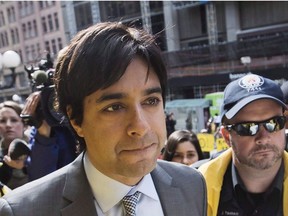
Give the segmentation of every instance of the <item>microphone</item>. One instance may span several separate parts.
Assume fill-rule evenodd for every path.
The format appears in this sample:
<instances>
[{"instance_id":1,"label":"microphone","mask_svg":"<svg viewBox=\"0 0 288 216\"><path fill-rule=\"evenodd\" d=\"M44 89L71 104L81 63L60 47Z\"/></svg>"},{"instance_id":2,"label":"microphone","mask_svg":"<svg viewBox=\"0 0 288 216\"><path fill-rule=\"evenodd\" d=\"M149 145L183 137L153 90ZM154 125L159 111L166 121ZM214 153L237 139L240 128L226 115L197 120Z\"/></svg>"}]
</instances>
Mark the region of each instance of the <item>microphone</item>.
<instances>
[{"instance_id":1,"label":"microphone","mask_svg":"<svg viewBox=\"0 0 288 216\"><path fill-rule=\"evenodd\" d=\"M20 156L25 155L30 155L30 150L27 143L23 140L22 139L18 139L16 138L11 142L9 146L8 153L12 160L17 160Z\"/></svg>"},{"instance_id":2,"label":"microphone","mask_svg":"<svg viewBox=\"0 0 288 216\"><path fill-rule=\"evenodd\" d=\"M33 72L32 77L34 80L37 86L43 84L47 82L48 78L48 77L45 71L41 70L36 70L38 71Z\"/></svg>"}]
</instances>

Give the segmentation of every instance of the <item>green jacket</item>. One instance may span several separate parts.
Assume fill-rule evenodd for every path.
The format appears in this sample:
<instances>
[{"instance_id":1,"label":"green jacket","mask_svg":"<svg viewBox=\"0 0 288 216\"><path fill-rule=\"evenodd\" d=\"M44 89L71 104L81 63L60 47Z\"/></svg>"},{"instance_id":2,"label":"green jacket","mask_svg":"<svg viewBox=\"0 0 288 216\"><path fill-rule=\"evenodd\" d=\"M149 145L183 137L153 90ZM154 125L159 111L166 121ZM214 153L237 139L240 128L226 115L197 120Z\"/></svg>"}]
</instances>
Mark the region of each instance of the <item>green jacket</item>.
<instances>
[{"instance_id":1,"label":"green jacket","mask_svg":"<svg viewBox=\"0 0 288 216\"><path fill-rule=\"evenodd\" d=\"M218 157L206 163L199 167L199 170L203 175L206 181L207 189L207 203L208 201L207 210L207 216L216 216L217 214L218 207L223 180L224 175L226 171L230 161L232 160L232 152L231 148L223 153ZM288 215L288 204L287 206L288 198L288 153L284 151L283 157L285 170L284 172L283 195L283 215Z\"/></svg>"}]
</instances>

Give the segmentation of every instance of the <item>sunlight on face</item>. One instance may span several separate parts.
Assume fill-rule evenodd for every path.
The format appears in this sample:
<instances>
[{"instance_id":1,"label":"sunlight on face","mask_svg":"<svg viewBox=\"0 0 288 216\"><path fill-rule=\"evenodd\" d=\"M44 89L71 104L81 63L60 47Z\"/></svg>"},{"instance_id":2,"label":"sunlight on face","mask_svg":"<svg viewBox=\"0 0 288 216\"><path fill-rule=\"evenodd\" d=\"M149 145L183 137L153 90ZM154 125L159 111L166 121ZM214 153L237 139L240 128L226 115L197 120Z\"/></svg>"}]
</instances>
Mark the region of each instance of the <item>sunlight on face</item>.
<instances>
[{"instance_id":1,"label":"sunlight on face","mask_svg":"<svg viewBox=\"0 0 288 216\"><path fill-rule=\"evenodd\" d=\"M234 154L234 163L242 165L261 170L271 168L277 163L281 162L282 154L283 154L286 141L285 140L285 133L284 129L275 132L269 133L262 125L257 134L253 136L241 136L237 135L235 131L231 130L231 143ZM283 115L282 107L278 104L272 100L266 99L261 99L253 102L244 107L233 119L233 123L242 122L253 121L257 122L266 120L275 116L279 116Z\"/></svg>"},{"instance_id":2,"label":"sunlight on face","mask_svg":"<svg viewBox=\"0 0 288 216\"><path fill-rule=\"evenodd\" d=\"M172 159L173 162L176 162L188 165L190 165L194 163L199 160L199 157L197 152L193 144L189 141L185 141L180 143L179 143L175 151L175 153Z\"/></svg>"},{"instance_id":3,"label":"sunlight on face","mask_svg":"<svg viewBox=\"0 0 288 216\"><path fill-rule=\"evenodd\" d=\"M21 118L20 117L12 108L5 107L0 110L0 137L4 138L3 139L3 144L7 143L6 149L7 148L9 143L16 138L21 138L23 137L24 129L24 125Z\"/></svg>"},{"instance_id":4,"label":"sunlight on face","mask_svg":"<svg viewBox=\"0 0 288 216\"><path fill-rule=\"evenodd\" d=\"M85 98L84 103L84 118L81 126L73 125L78 134L84 138L86 143L88 156L94 166L102 173L125 184L135 184L146 174L150 172L155 167L157 158L164 144L166 137L165 117L163 103L162 93L160 83L153 69L150 69L150 73L147 81L147 65L142 59L134 59L127 68L121 79L111 86L105 89L97 91Z\"/></svg>"}]
</instances>

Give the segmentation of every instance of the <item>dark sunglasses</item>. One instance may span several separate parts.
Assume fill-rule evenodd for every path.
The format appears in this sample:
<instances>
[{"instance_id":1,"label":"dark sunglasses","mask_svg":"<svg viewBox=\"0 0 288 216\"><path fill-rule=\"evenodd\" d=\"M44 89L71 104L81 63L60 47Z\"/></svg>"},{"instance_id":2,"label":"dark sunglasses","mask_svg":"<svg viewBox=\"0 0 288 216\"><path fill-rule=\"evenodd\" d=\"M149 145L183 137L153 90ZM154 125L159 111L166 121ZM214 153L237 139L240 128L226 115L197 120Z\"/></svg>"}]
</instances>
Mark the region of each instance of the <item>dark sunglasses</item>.
<instances>
[{"instance_id":1,"label":"dark sunglasses","mask_svg":"<svg viewBox=\"0 0 288 216\"><path fill-rule=\"evenodd\" d=\"M286 117L284 116L277 116L270 119L264 121L258 122L246 122L229 125L224 125L224 126L229 132L233 129L238 135L243 136L254 136L259 131L260 125L263 125L266 130L271 133L277 131L278 131L284 128L286 121Z\"/></svg>"}]
</instances>

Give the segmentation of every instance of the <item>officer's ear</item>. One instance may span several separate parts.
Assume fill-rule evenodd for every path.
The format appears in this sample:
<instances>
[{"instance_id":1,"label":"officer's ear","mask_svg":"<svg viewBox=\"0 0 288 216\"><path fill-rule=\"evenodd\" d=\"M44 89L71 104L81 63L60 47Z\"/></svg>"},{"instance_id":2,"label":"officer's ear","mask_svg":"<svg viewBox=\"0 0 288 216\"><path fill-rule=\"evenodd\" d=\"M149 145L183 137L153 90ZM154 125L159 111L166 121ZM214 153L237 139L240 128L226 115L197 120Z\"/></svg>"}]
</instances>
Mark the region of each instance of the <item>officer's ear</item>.
<instances>
[{"instance_id":1,"label":"officer's ear","mask_svg":"<svg viewBox=\"0 0 288 216\"><path fill-rule=\"evenodd\" d=\"M229 131L223 126L221 126L220 130L223 138L224 138L225 141L228 145L229 146L231 147L231 136Z\"/></svg>"}]
</instances>

